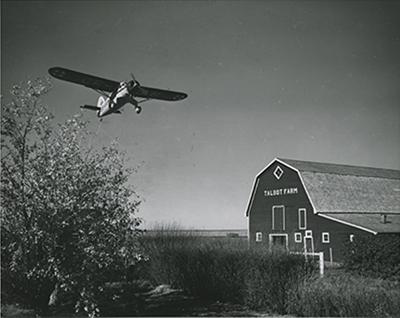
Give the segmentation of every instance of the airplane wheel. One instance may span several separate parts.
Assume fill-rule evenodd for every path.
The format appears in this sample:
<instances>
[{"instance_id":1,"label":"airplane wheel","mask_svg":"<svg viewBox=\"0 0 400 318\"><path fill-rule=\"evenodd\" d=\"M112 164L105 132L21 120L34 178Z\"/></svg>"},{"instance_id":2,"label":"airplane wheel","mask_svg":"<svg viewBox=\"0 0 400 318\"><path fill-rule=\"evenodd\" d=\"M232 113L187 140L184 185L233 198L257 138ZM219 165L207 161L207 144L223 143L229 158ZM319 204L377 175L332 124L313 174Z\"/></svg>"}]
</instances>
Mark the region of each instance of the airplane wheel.
<instances>
[{"instance_id":1,"label":"airplane wheel","mask_svg":"<svg viewBox=\"0 0 400 318\"><path fill-rule=\"evenodd\" d=\"M136 113L139 114L140 114L142 110L143 109L139 106L135 108Z\"/></svg>"}]
</instances>

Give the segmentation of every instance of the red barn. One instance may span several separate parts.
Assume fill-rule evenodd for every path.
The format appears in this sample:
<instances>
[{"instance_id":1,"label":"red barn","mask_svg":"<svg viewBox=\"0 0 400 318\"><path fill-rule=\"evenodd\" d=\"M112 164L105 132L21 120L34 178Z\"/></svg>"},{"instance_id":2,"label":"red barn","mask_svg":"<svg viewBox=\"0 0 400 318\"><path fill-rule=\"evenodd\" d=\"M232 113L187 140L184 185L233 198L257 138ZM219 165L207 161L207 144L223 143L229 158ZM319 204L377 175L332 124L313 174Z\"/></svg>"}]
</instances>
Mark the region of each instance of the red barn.
<instances>
[{"instance_id":1,"label":"red barn","mask_svg":"<svg viewBox=\"0 0 400 318\"><path fill-rule=\"evenodd\" d=\"M284 159L275 159L256 176L247 208L248 226L248 237L250 246L260 245L267 248L282 247L292 251L324 252L325 260L334 261L340 261L343 257L343 249L346 241L351 241L359 235L382 235L400 233L400 171L396 170L372 168Z\"/></svg>"}]
</instances>

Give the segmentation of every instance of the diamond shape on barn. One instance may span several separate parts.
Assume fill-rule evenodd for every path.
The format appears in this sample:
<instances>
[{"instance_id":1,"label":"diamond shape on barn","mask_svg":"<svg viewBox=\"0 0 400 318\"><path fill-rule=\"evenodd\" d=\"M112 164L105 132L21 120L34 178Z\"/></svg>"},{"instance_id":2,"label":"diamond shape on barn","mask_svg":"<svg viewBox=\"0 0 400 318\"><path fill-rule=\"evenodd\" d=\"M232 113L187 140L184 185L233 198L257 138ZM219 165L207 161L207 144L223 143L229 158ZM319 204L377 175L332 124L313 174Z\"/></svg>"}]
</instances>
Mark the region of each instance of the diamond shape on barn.
<instances>
[{"instance_id":1,"label":"diamond shape on barn","mask_svg":"<svg viewBox=\"0 0 400 318\"><path fill-rule=\"evenodd\" d=\"M279 180L283 174L283 170L279 167L281 166L277 166L274 171L273 173L275 177Z\"/></svg>"}]
</instances>

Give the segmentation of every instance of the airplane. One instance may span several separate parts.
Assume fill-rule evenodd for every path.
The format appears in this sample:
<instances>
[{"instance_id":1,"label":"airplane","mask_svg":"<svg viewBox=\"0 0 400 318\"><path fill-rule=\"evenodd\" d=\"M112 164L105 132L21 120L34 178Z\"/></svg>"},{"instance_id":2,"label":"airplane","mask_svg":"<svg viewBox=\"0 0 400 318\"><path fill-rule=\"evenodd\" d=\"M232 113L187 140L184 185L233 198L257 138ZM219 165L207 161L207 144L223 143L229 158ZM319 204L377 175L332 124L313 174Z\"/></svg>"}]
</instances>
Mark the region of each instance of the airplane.
<instances>
[{"instance_id":1,"label":"airplane","mask_svg":"<svg viewBox=\"0 0 400 318\"><path fill-rule=\"evenodd\" d=\"M103 117L115 113L121 113L120 109L125 105L129 103L133 105L137 114L140 114L142 107L138 105L152 99L168 101L178 101L186 98L187 94L179 92L142 86L138 83L131 72L132 80L119 82L79 72L60 67L53 67L48 70L50 75L58 79L85 86L94 90L101 95L98 99L97 106L91 105L83 105L79 107L96 111L98 117ZM138 101L136 98L142 98Z\"/></svg>"}]
</instances>

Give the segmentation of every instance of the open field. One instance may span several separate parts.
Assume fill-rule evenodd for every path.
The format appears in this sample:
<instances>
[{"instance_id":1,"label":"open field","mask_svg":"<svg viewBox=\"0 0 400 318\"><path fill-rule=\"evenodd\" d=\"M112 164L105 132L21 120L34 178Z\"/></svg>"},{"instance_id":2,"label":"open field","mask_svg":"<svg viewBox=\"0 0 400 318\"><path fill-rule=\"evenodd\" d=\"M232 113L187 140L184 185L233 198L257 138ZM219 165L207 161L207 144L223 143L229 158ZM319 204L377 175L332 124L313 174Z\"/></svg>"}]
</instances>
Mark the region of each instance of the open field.
<instances>
[{"instance_id":1,"label":"open field","mask_svg":"<svg viewBox=\"0 0 400 318\"><path fill-rule=\"evenodd\" d=\"M162 232L164 231L166 235L185 236L190 236L216 238L236 238L247 239L248 232L247 229L191 229L185 230L177 229L173 230L167 229L155 229L151 230L146 230L145 235L152 236L156 236L160 234L160 230Z\"/></svg>"}]
</instances>

